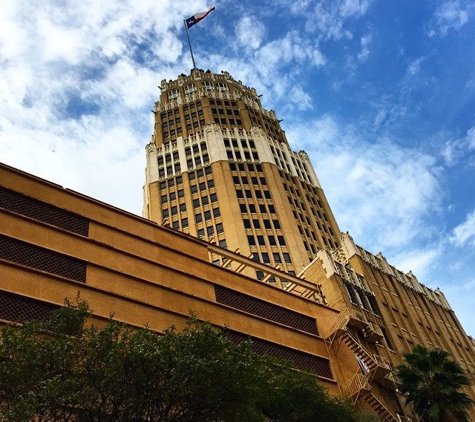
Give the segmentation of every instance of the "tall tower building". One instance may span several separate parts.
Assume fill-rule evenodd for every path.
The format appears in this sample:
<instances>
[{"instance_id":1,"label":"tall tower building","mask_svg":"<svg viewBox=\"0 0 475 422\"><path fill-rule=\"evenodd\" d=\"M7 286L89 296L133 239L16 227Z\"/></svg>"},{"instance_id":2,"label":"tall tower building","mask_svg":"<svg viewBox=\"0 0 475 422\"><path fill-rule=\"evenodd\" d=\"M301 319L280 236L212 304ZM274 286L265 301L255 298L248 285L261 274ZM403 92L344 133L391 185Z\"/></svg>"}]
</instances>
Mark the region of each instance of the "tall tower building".
<instances>
[{"instance_id":1,"label":"tall tower building","mask_svg":"<svg viewBox=\"0 0 475 422\"><path fill-rule=\"evenodd\" d=\"M182 74L175 80L162 80L160 100L154 104L155 124L152 139L147 148L146 182L144 190L144 216L162 225L167 224L174 228L234 250L263 263L279 267L290 274L298 274L316 255L319 249L333 249L339 246L340 232L308 156L304 151L296 152L291 149L274 111L265 110L256 91L235 80L226 71L219 74L194 68L189 76ZM262 279L263 272L246 275ZM216 264L225 265L220 259L216 257ZM271 276L269 282L281 283Z\"/></svg>"}]
</instances>

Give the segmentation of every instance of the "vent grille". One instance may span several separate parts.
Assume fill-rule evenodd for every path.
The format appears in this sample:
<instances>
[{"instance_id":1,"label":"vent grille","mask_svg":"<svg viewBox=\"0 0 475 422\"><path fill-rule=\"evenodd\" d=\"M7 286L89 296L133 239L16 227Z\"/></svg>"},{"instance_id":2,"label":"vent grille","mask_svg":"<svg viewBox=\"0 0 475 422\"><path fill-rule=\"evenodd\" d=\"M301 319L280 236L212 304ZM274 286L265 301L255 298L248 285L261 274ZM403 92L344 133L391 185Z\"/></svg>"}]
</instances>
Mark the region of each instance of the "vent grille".
<instances>
[{"instance_id":1,"label":"vent grille","mask_svg":"<svg viewBox=\"0 0 475 422\"><path fill-rule=\"evenodd\" d=\"M88 236L89 228L89 221L81 216L54 206L2 187L0 187L0 208L49 224L67 231L75 233L84 236Z\"/></svg>"},{"instance_id":2,"label":"vent grille","mask_svg":"<svg viewBox=\"0 0 475 422\"><path fill-rule=\"evenodd\" d=\"M300 351L283 346L274 343L259 339L234 331L228 331L227 334L229 339L236 344L248 339L252 340L253 350L256 354L263 355L269 355L279 359L284 359L291 362L295 368L309 372L328 379L333 379L333 377L328 359L316 356Z\"/></svg>"},{"instance_id":3,"label":"vent grille","mask_svg":"<svg viewBox=\"0 0 475 422\"><path fill-rule=\"evenodd\" d=\"M75 258L15 239L6 236L0 235L0 259L23 265L80 282L86 282L86 272L87 266L86 262L80 260Z\"/></svg>"},{"instance_id":4,"label":"vent grille","mask_svg":"<svg viewBox=\"0 0 475 422\"><path fill-rule=\"evenodd\" d=\"M215 286L215 293L217 302L246 312L258 316L277 322L286 326L300 330L311 334L318 335L316 319L255 298L220 286Z\"/></svg>"},{"instance_id":5,"label":"vent grille","mask_svg":"<svg viewBox=\"0 0 475 422\"><path fill-rule=\"evenodd\" d=\"M21 323L33 320L43 320L49 317L52 312L61 306L54 305L8 292L0 291L0 318L7 321Z\"/></svg>"}]
</instances>

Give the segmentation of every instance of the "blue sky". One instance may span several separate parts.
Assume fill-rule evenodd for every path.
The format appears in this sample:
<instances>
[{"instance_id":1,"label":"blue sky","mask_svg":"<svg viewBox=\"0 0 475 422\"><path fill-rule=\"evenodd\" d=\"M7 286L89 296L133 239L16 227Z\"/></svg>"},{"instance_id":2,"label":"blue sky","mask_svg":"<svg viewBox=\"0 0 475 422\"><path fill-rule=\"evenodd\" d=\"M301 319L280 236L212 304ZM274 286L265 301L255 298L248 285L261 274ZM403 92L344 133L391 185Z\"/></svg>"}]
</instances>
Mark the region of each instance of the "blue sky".
<instances>
[{"instance_id":1,"label":"blue sky","mask_svg":"<svg viewBox=\"0 0 475 422\"><path fill-rule=\"evenodd\" d=\"M349 231L357 243L374 253L382 252L391 264L413 273L430 288L441 287L469 335L475 335L475 323L472 309L475 304L475 35L475 5L469 1L304 0L218 1L192 0L113 0L105 2L3 0L0 4L0 161L140 215L141 211L146 147L153 129L152 108L158 98L160 82L190 71L192 66L182 20L215 4L216 10L189 31L198 67L216 72L229 71L234 78L256 88L266 108L275 110L294 150L307 150L342 231Z\"/></svg>"}]
</instances>

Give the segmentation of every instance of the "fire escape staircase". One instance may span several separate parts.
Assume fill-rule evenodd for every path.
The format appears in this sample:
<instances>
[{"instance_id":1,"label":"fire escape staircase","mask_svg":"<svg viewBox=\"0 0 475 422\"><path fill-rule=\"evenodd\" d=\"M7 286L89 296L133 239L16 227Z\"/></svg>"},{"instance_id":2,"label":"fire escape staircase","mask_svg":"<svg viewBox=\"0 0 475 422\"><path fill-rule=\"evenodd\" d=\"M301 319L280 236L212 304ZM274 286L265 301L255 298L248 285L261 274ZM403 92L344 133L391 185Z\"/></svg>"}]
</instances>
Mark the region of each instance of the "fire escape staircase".
<instances>
[{"instance_id":1,"label":"fire escape staircase","mask_svg":"<svg viewBox=\"0 0 475 422\"><path fill-rule=\"evenodd\" d=\"M355 403L361 399L371 406L377 413L382 418L390 422L398 422L398 420L373 392L371 383L376 381L390 388L395 385L392 375L391 365L387 359L377 354L372 354L364 348L362 344L349 332L348 327L353 327L364 331L366 339L380 339L376 328L380 328L368 322L363 313L354 310L349 309L341 313L331 328L325 340L330 348L338 341L339 345L344 344L355 354L360 364L362 371L354 375L343 388L343 392Z\"/></svg>"}]
</instances>

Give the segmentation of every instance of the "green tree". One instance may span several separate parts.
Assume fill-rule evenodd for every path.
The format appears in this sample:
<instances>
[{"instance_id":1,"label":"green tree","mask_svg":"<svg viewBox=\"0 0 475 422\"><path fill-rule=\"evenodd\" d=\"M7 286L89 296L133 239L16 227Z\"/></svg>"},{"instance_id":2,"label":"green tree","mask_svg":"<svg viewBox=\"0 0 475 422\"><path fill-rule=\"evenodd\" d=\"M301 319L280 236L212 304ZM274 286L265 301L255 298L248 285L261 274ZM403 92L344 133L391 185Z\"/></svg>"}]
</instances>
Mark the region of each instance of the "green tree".
<instances>
[{"instance_id":1,"label":"green tree","mask_svg":"<svg viewBox=\"0 0 475 422\"><path fill-rule=\"evenodd\" d=\"M100 328L85 324L90 315L88 305L79 299L76 304L68 303L44 321L34 321L3 327L0 344L0 420L7 422L123 422L156 422L217 421L223 422L252 421L296 422L331 421L358 422L363 420L351 405L331 398L313 376L293 369L288 364L261 357L252 352L252 342L245 341L237 345L231 342L224 331L215 329L208 323L200 323L191 317L185 329L179 332L174 328L170 328L160 335L148 329L132 329L111 319Z\"/></svg>"},{"instance_id":2,"label":"green tree","mask_svg":"<svg viewBox=\"0 0 475 422\"><path fill-rule=\"evenodd\" d=\"M473 403L467 394L459 390L470 385L470 379L462 367L450 357L449 353L440 349L429 349L421 345L416 345L412 351L404 354L404 362L396 368L398 377L402 384L400 389L406 396L406 402L412 404L415 411L423 422L442 422L451 417L460 422L469 420L469 410Z\"/></svg>"}]
</instances>

